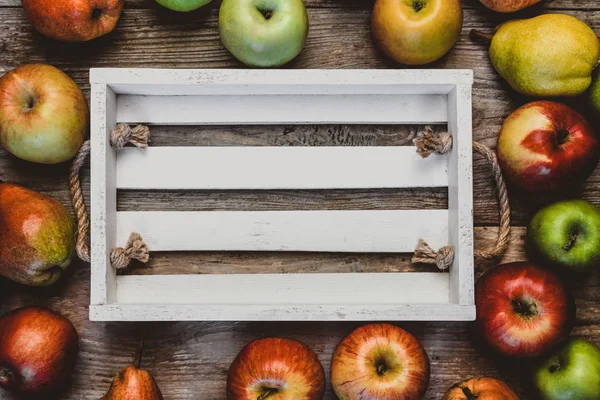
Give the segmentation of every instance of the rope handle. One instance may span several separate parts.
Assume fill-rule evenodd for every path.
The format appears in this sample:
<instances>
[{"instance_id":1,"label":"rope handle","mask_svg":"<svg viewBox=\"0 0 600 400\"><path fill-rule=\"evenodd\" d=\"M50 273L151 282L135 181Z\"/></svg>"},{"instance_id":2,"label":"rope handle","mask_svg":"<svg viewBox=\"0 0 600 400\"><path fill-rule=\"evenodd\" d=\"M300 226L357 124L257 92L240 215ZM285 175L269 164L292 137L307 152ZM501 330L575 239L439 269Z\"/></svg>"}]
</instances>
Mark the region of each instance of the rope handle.
<instances>
[{"instance_id":1,"label":"rope handle","mask_svg":"<svg viewBox=\"0 0 600 400\"><path fill-rule=\"evenodd\" d=\"M488 147L473 140L473 150L484 156L491 168L496 187L499 202L500 226L498 238L493 248L475 251L475 265L481 268L485 263L496 260L505 253L510 239L510 205L505 182L495 153ZM452 135L448 132L435 133L429 126L419 133L413 141L419 153L424 159L433 153L442 155L448 153L452 147ZM423 239L419 241L412 259L412 263L433 264L443 271L448 270L454 261L454 248L450 246L445 246L436 251L429 246Z\"/></svg>"},{"instance_id":2,"label":"rope handle","mask_svg":"<svg viewBox=\"0 0 600 400\"><path fill-rule=\"evenodd\" d=\"M90 219L85 204L80 178L80 171L90 153L90 141L88 140L83 143L71 166L69 183L72 203L75 212L77 224L76 241L76 251L80 259L89 263L91 259L90 244ZM110 256L111 265L116 269L122 269L127 267L132 259L147 263L149 259L149 252L148 248L139 234L133 232L124 248L116 248L111 251ZM133 128L125 124L119 124L110 135L110 144L117 149L121 148L129 143L139 148L145 149L148 145L149 135L148 127L140 125Z\"/></svg>"}]
</instances>

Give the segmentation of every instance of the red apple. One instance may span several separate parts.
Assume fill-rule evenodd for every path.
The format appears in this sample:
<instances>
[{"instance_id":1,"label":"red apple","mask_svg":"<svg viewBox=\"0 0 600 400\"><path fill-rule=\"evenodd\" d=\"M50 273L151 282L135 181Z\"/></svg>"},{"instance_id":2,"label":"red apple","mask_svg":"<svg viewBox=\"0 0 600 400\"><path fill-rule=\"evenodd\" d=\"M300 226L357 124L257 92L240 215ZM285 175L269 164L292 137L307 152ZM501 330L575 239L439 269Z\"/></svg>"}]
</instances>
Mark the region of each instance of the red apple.
<instances>
[{"instance_id":1,"label":"red apple","mask_svg":"<svg viewBox=\"0 0 600 400\"><path fill-rule=\"evenodd\" d=\"M26 307L9 312L0 319L0 387L17 394L32 395L46 394L60 389L66 382L70 376L76 361L79 346L77 332L69 320L51 310L37 307Z\"/></svg>"},{"instance_id":2,"label":"red apple","mask_svg":"<svg viewBox=\"0 0 600 400\"><path fill-rule=\"evenodd\" d=\"M568 338L571 330L575 312L574 302L567 288L555 273L527 262L520 262L501 265L489 271L478 280L475 287L477 318L473 325L476 336L498 353L508 356L521 358L536 357L544 354Z\"/></svg>"},{"instance_id":3,"label":"red apple","mask_svg":"<svg viewBox=\"0 0 600 400\"><path fill-rule=\"evenodd\" d=\"M232 400L319 400L323 398L325 387L325 377L323 368L316 355L309 347L302 343L294 340L279 338L265 338L252 341L242 349L233 362L229 370L227 382L227 399Z\"/></svg>"},{"instance_id":4,"label":"red apple","mask_svg":"<svg viewBox=\"0 0 600 400\"><path fill-rule=\"evenodd\" d=\"M54 164L66 161L74 157L83 143L89 124L89 112L86 100L80 88L69 76L53 66L42 64L28 64L9 72L0 78L0 144L14 155L25 160L45 164Z\"/></svg>"},{"instance_id":5,"label":"red apple","mask_svg":"<svg viewBox=\"0 0 600 400\"><path fill-rule=\"evenodd\" d=\"M70 42L79 42L88 41L111 32L115 27L123 10L124 0L22 0L22 5L26 15L36 30L48 37L53 39Z\"/></svg>"},{"instance_id":6,"label":"red apple","mask_svg":"<svg viewBox=\"0 0 600 400\"><path fill-rule=\"evenodd\" d=\"M398 327L388 324L371 324L356 329L339 344L334 352L331 365L331 379L334 390L339 399L419 400L424 396L429 384L430 374L430 362L427 354L417 339L409 333Z\"/></svg>"},{"instance_id":7,"label":"red apple","mask_svg":"<svg viewBox=\"0 0 600 400\"><path fill-rule=\"evenodd\" d=\"M513 112L505 121L499 135L497 149L499 162L506 177L510 182L522 189L529 191L553 191L583 182L596 168L600 155L600 147L599 142L592 128L582 115L568 106L560 103L548 101L537 101L525 105Z\"/></svg>"}]
</instances>

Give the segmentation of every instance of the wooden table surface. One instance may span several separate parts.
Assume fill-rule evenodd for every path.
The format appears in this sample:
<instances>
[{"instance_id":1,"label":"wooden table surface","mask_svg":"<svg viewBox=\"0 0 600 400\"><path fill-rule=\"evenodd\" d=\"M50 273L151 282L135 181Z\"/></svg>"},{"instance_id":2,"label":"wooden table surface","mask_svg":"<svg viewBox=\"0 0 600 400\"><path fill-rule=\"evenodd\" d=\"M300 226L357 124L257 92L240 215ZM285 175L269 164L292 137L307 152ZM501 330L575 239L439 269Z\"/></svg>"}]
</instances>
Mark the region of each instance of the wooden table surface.
<instances>
[{"instance_id":1,"label":"wooden table surface","mask_svg":"<svg viewBox=\"0 0 600 400\"><path fill-rule=\"evenodd\" d=\"M222 323L218 322L152 323L93 323L88 320L89 288L89 265L76 261L66 279L51 289L33 289L0 280L0 309L2 313L19 306L34 304L49 306L71 318L81 337L81 352L71 386L58 399L97 399L106 391L114 374L129 362L141 337L147 345L143 365L153 373L166 399L224 399L226 376L230 363L245 343L257 337L276 335L303 340L317 352L327 372L333 347L359 323ZM0 0L0 69L2 73L25 63L46 62L64 69L89 95L88 68L93 67L233 68L241 67L220 44L217 26L219 0L197 12L185 15L164 11L151 0L126 0L126 9L114 33L88 44L67 44L50 41L35 32L26 19L18 0ZM211 210L220 209L271 210L282 209L441 208L447 206L447 192L438 190L403 191L355 191L211 192L119 193L119 209L152 210L156 209ZM306 0L311 26L305 49L289 68L401 68L375 50L370 34L371 0ZM155 254L149 268L133 268L128 273L176 273L396 271L412 270L408 255L375 255L182 253L178 254ZM272 127L213 127L202 129L191 127L157 127L153 129L153 144L216 145L395 145L408 143L414 128L330 126L310 127L276 126ZM527 390L529 376L526 363L494 359L473 348L466 323L400 323L422 341L432 361L432 379L426 399L439 399L451 384L478 374L503 378L524 398L531 398ZM430 67L439 68L474 68L474 138L494 148L497 134L504 117L527 99L514 93L493 71L483 46L467 38L472 27L489 31L508 16L493 14L474 0L464 0L465 25L461 39L449 55ZM67 181L68 165L42 166L22 162L0 150L0 179L21 184L55 197L70 208ZM497 230L497 208L487 165L476 155L474 162L476 246L481 247L492 244ZM578 315L574 333L600 344L600 288L598 277L571 284L577 301ZM600 6L596 0L553 0L517 15L528 16L544 12L564 12L581 18L600 34ZM524 260L523 241L524 227L541 202L511 192L514 231L505 261ZM580 193L568 193L600 204L600 171L596 171ZM84 170L84 188L89 193L89 170ZM328 384L325 399L336 398ZM0 391L0 399L14 398Z\"/></svg>"}]
</instances>

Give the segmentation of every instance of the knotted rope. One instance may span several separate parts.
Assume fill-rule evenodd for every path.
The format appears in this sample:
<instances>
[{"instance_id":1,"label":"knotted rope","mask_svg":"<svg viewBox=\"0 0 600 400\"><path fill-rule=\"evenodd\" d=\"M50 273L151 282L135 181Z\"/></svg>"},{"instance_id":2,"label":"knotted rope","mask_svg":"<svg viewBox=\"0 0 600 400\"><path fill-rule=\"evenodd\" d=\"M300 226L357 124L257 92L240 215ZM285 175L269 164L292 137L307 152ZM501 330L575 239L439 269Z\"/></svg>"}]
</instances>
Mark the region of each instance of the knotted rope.
<instances>
[{"instance_id":1,"label":"knotted rope","mask_svg":"<svg viewBox=\"0 0 600 400\"><path fill-rule=\"evenodd\" d=\"M498 238L494 247L490 249L475 251L475 261L477 266L481 267L483 263L495 260L502 256L506 250L510 236L510 206L506 187L500 167L495 153L485 145L473 141L473 149L486 158L491 167L500 205L500 226ZM413 141L419 153L424 159L433 153L444 154L448 153L452 147L452 135L448 132L435 133L430 127L426 127ZM449 269L454 259L454 248L446 245L437 251L433 249L424 241L420 239L411 262L415 263L434 264L442 271Z\"/></svg>"},{"instance_id":2,"label":"knotted rope","mask_svg":"<svg viewBox=\"0 0 600 400\"><path fill-rule=\"evenodd\" d=\"M73 162L70 172L70 185L71 198L77 221L76 252L83 261L90 262L90 222L83 196L80 180L80 171L90 153L90 140L84 142ZM136 233L132 233L125 247L112 249L110 256L111 265L118 270L127 267L130 261L135 259L145 263L149 261L149 252L147 247L140 235ZM139 148L144 148L148 147L149 129L145 126L140 125L133 128L125 124L119 124L111 134L110 139L111 145L118 149L123 147L129 143Z\"/></svg>"}]
</instances>

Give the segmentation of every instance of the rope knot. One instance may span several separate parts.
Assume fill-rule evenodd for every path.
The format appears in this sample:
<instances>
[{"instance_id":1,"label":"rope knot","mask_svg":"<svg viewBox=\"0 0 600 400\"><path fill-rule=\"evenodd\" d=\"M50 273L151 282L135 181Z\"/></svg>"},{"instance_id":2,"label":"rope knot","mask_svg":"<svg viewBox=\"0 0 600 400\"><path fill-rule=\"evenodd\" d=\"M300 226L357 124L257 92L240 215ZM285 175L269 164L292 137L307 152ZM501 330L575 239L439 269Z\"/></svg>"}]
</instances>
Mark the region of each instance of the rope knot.
<instances>
[{"instance_id":1,"label":"rope knot","mask_svg":"<svg viewBox=\"0 0 600 400\"><path fill-rule=\"evenodd\" d=\"M138 233L132 233L129 238L125 248L116 248L111 251L110 258L111 265L117 270L126 268L133 259L137 260L143 263L147 263L149 260L149 250L146 244Z\"/></svg>"},{"instance_id":2,"label":"rope knot","mask_svg":"<svg viewBox=\"0 0 600 400\"><path fill-rule=\"evenodd\" d=\"M432 248L424 241L420 239L413 256L412 263L429 264L435 264L442 271L448 270L454 261L454 249L450 246L445 246L436 251Z\"/></svg>"},{"instance_id":3,"label":"rope knot","mask_svg":"<svg viewBox=\"0 0 600 400\"><path fill-rule=\"evenodd\" d=\"M453 143L452 135L446 131L436 133L430 126L426 126L424 130L418 132L416 138L412 140L417 149L418 154L422 156L420 157L427 158L432 153L440 155L448 153L452 148L452 141Z\"/></svg>"},{"instance_id":4,"label":"rope knot","mask_svg":"<svg viewBox=\"0 0 600 400\"><path fill-rule=\"evenodd\" d=\"M129 143L130 143L139 148L147 148L149 140L149 129L147 126L139 125L133 128L126 124L118 124L115 129L111 134L110 141L112 146L118 149L122 148Z\"/></svg>"}]
</instances>

